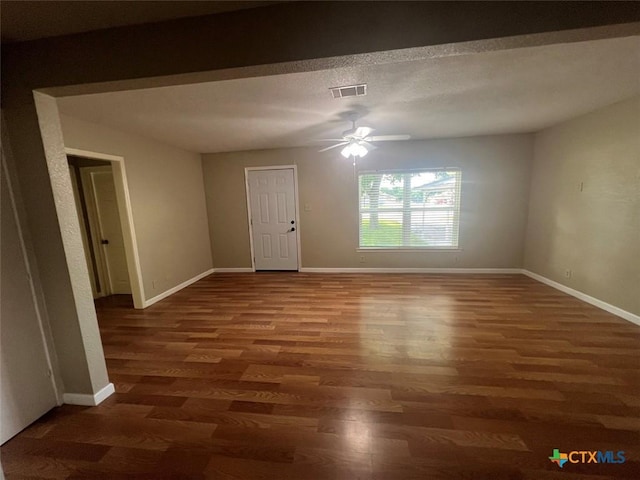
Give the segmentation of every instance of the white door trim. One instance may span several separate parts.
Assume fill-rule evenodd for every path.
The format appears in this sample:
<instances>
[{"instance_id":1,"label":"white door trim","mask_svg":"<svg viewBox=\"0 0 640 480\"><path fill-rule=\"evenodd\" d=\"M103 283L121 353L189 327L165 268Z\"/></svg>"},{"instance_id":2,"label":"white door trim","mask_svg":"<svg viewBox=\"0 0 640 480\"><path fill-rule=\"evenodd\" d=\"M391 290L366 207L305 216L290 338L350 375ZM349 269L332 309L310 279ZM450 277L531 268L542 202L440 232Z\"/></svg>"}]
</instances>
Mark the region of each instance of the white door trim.
<instances>
[{"instance_id":1,"label":"white door trim","mask_svg":"<svg viewBox=\"0 0 640 480\"><path fill-rule=\"evenodd\" d=\"M297 271L300 271L302 262L301 261L300 223L299 212L299 193L298 184L297 165L273 165L275 166L252 167L245 167L245 184L247 208L247 218L250 243L251 271L256 272L253 233L251 222L252 217L251 210L250 187L248 177L250 171L281 170L292 169L294 182L294 199L296 210L296 231L297 253Z\"/></svg>"},{"instance_id":2,"label":"white door trim","mask_svg":"<svg viewBox=\"0 0 640 480\"><path fill-rule=\"evenodd\" d=\"M99 160L103 160L111 162L114 181L124 243L128 270L134 305L135 308L140 309L145 308L145 300L141 268L136 237L128 185L124 161L124 157L78 149L65 147L65 153L68 155L78 156L91 159Z\"/></svg>"}]
</instances>

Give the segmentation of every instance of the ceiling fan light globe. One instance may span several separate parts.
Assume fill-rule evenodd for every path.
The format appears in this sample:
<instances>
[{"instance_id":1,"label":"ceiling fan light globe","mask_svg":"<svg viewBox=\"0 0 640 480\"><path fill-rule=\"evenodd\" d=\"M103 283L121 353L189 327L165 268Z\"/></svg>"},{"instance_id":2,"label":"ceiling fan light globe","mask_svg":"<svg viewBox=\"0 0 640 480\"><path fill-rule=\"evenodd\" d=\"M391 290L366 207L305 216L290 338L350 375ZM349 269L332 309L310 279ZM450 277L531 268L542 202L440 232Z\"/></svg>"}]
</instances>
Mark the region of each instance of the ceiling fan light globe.
<instances>
[{"instance_id":1,"label":"ceiling fan light globe","mask_svg":"<svg viewBox=\"0 0 640 480\"><path fill-rule=\"evenodd\" d=\"M346 159L352 156L357 157L364 157L368 153L368 149L363 145L356 143L351 143L342 149L341 153Z\"/></svg>"},{"instance_id":2,"label":"ceiling fan light globe","mask_svg":"<svg viewBox=\"0 0 640 480\"><path fill-rule=\"evenodd\" d=\"M354 155L360 157L364 157L368 152L367 148L363 145L359 144L355 145L354 146Z\"/></svg>"}]
</instances>

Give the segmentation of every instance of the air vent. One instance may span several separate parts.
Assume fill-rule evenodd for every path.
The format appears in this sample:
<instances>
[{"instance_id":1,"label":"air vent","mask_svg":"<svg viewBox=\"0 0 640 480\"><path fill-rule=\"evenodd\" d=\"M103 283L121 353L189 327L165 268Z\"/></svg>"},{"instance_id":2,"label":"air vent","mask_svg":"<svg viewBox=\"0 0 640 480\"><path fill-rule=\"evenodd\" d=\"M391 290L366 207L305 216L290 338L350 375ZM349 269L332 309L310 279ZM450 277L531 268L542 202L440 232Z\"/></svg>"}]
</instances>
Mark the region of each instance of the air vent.
<instances>
[{"instance_id":1,"label":"air vent","mask_svg":"<svg viewBox=\"0 0 640 480\"><path fill-rule=\"evenodd\" d=\"M355 85L336 87L330 88L333 98L340 98L358 96L362 96L366 95L367 84L359 84Z\"/></svg>"}]
</instances>

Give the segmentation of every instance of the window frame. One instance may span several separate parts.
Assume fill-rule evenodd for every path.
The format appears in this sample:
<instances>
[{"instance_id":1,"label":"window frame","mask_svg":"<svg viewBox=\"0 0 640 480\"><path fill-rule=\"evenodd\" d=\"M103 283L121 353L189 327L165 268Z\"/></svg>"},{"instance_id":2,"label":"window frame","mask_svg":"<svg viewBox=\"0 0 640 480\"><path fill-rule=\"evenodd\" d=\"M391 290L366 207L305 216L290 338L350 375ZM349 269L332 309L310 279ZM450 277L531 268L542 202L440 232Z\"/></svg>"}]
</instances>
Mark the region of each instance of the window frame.
<instances>
[{"instance_id":1,"label":"window frame","mask_svg":"<svg viewBox=\"0 0 640 480\"><path fill-rule=\"evenodd\" d=\"M358 229L358 243L357 252L370 252L374 251L395 252L437 251L441 252L445 251L454 252L461 251L460 243L460 225L461 211L462 189L462 169L459 167L436 167L430 168L392 169L362 170L358 171L356 177L357 203L358 213L357 217ZM388 174L404 174L442 172L443 171L454 171L458 173L454 193L457 193L455 200L455 205L452 207L454 215L454 226L457 230L456 234L457 242L457 246L409 246L405 245L399 246L363 246L360 244L362 236L362 215L360 190L361 186L361 176L375 174L383 175ZM385 209L385 211L392 211L405 212L401 207L396 209ZM410 211L433 210L424 208Z\"/></svg>"}]
</instances>

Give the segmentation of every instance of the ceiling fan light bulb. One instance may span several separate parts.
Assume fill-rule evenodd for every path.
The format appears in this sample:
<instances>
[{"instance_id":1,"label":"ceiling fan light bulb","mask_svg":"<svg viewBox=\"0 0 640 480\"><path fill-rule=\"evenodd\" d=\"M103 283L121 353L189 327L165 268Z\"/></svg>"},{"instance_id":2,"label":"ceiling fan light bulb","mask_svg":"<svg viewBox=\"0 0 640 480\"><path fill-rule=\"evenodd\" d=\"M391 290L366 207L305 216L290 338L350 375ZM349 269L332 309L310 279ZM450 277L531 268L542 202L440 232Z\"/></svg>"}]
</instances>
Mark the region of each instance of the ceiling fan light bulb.
<instances>
[{"instance_id":1,"label":"ceiling fan light bulb","mask_svg":"<svg viewBox=\"0 0 640 480\"><path fill-rule=\"evenodd\" d=\"M364 157L368 152L367 148L363 145L354 145L354 155L360 157Z\"/></svg>"},{"instance_id":2,"label":"ceiling fan light bulb","mask_svg":"<svg viewBox=\"0 0 640 480\"><path fill-rule=\"evenodd\" d=\"M349 158L351 155L351 145L347 145L346 147L341 150L341 155L346 158Z\"/></svg>"}]
</instances>

